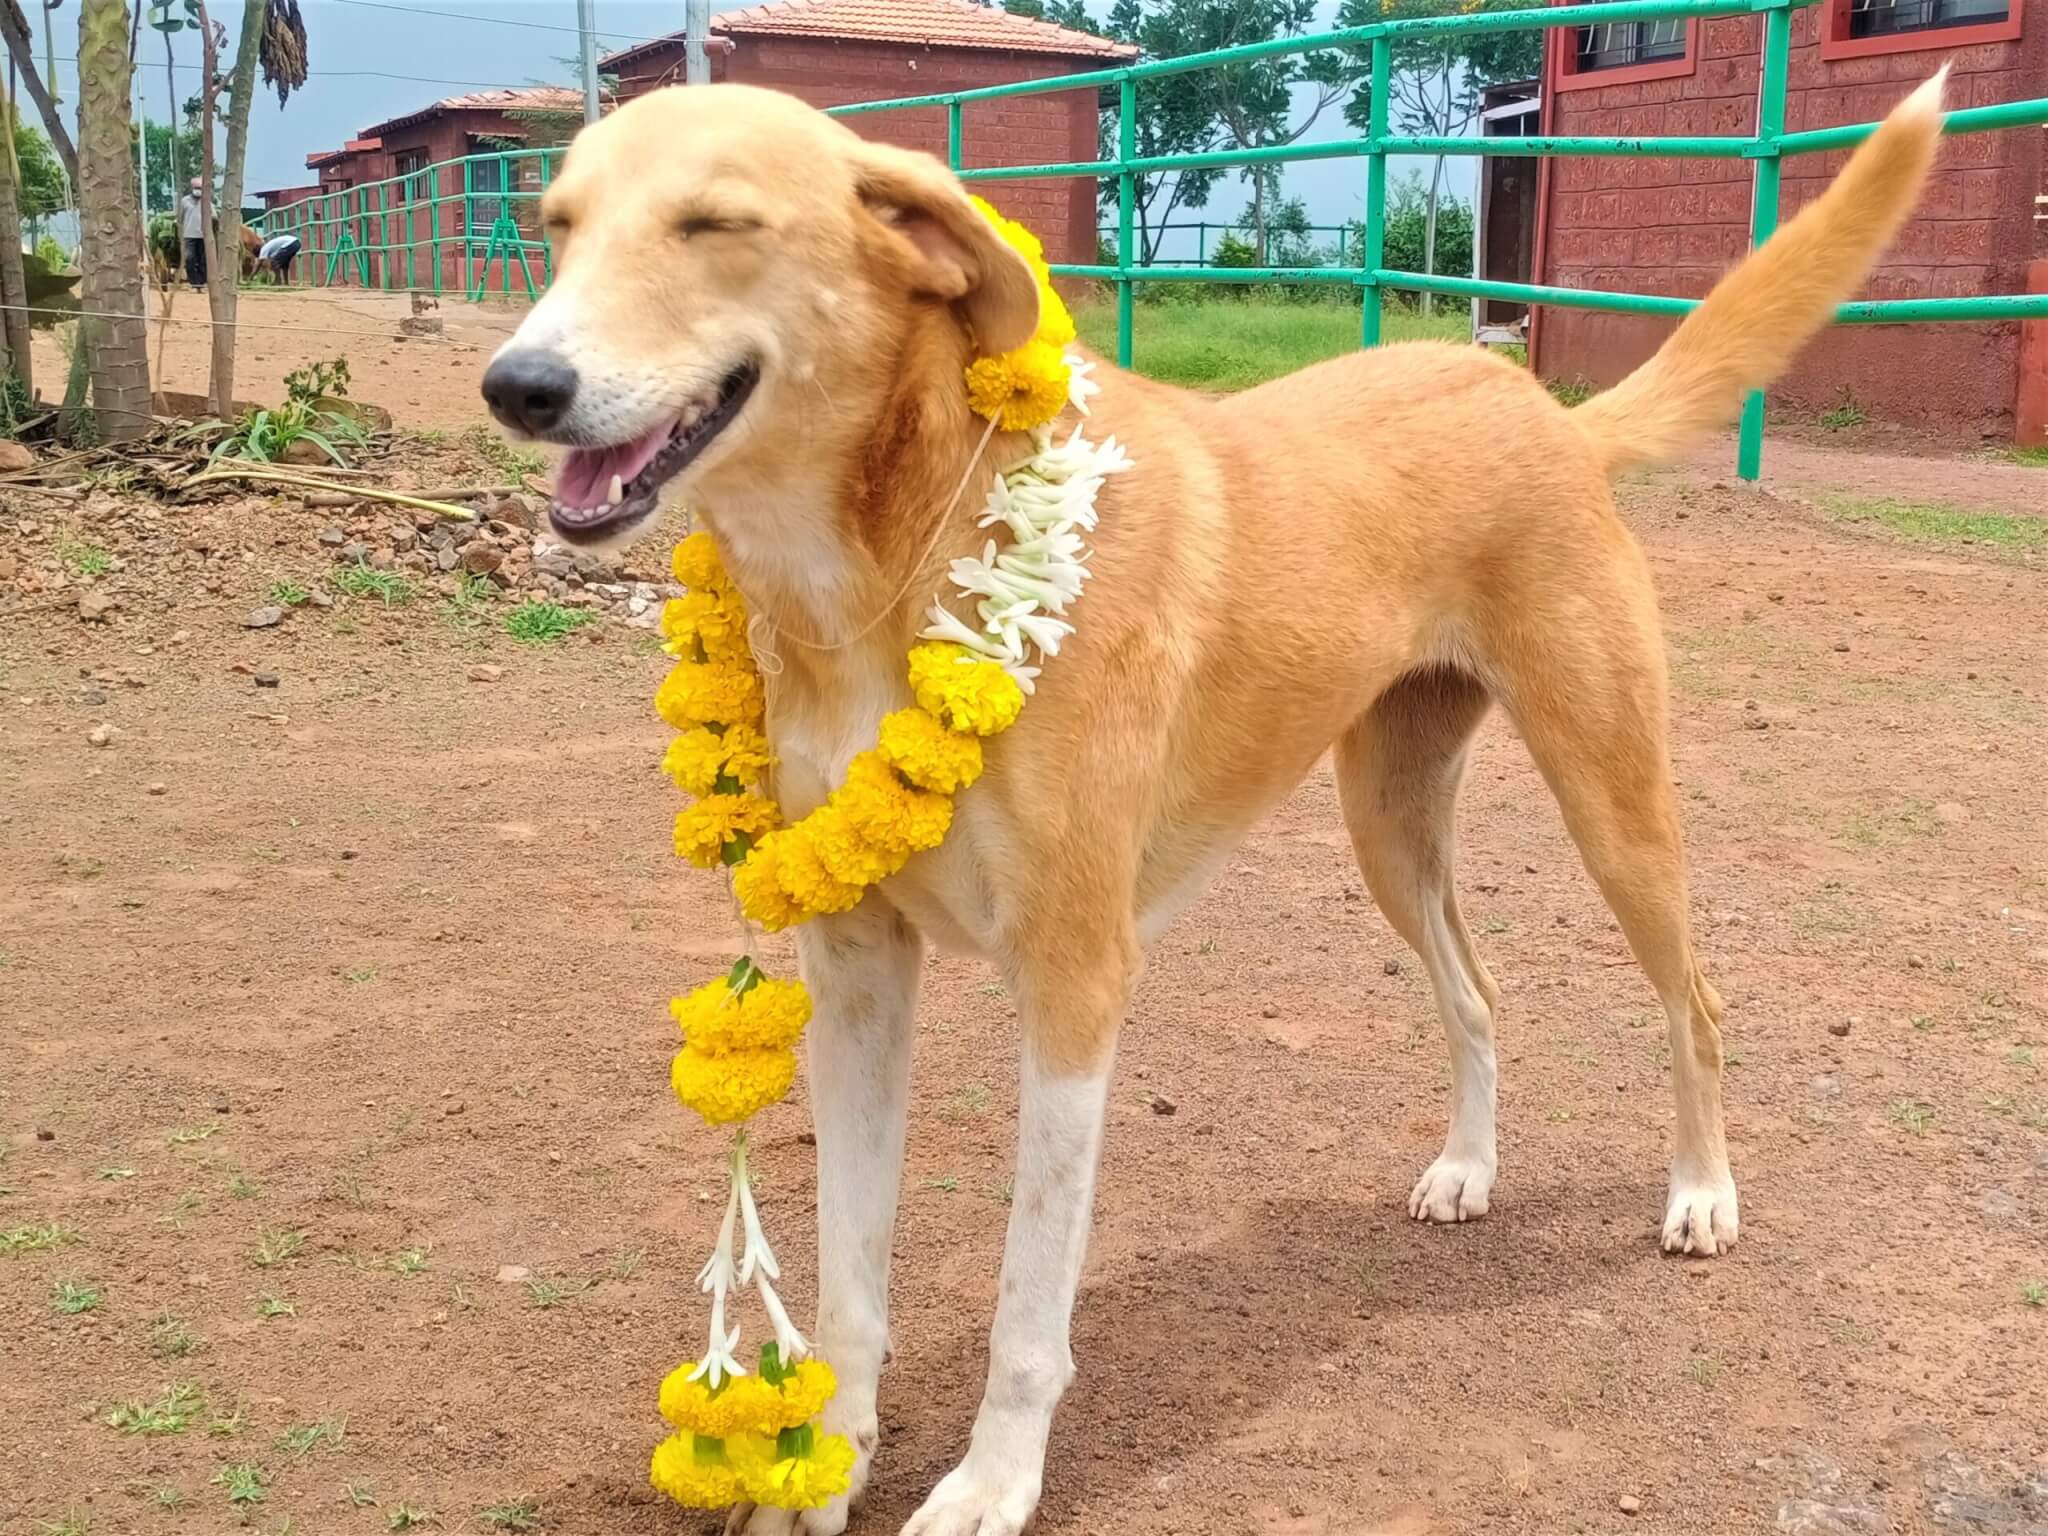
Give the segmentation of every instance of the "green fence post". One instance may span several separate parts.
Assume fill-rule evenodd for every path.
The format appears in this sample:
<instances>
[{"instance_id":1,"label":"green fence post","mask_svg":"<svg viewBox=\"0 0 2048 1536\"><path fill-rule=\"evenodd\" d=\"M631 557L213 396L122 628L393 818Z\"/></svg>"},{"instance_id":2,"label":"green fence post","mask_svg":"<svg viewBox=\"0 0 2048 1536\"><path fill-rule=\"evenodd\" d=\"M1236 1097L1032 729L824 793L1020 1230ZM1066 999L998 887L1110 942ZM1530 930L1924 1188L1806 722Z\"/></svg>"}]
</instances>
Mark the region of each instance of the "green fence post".
<instances>
[{"instance_id":1,"label":"green fence post","mask_svg":"<svg viewBox=\"0 0 2048 1536\"><path fill-rule=\"evenodd\" d=\"M1765 243L1776 231L1779 222L1781 175L1780 139L1784 134L1792 10L1782 1L1766 12L1757 126L1758 154L1753 175L1752 249ZM1739 477L1752 482L1760 477L1765 411L1764 392L1752 390L1744 401L1739 434L1738 469Z\"/></svg>"},{"instance_id":2,"label":"green fence post","mask_svg":"<svg viewBox=\"0 0 2048 1536\"><path fill-rule=\"evenodd\" d=\"M1206 245L1206 222L1202 221L1198 223L1198 252L1197 265L1207 266Z\"/></svg>"},{"instance_id":3,"label":"green fence post","mask_svg":"<svg viewBox=\"0 0 2048 1536\"><path fill-rule=\"evenodd\" d=\"M463 185L461 208L461 230L463 245L463 264L462 285L466 295L473 280L474 158L466 156L462 159Z\"/></svg>"},{"instance_id":4,"label":"green fence post","mask_svg":"<svg viewBox=\"0 0 2048 1536\"><path fill-rule=\"evenodd\" d=\"M1118 157L1119 172L1118 185L1118 366L1128 369L1133 364L1134 287L1131 276L1135 223L1135 177L1129 166L1136 154L1136 81L1126 73L1119 86Z\"/></svg>"},{"instance_id":5,"label":"green fence post","mask_svg":"<svg viewBox=\"0 0 2048 1536\"><path fill-rule=\"evenodd\" d=\"M956 98L947 102L947 164L957 172L962 166L962 103Z\"/></svg>"},{"instance_id":6,"label":"green fence post","mask_svg":"<svg viewBox=\"0 0 2048 1536\"><path fill-rule=\"evenodd\" d=\"M1391 45L1385 34L1372 38L1367 165L1366 211L1361 258L1361 346L1376 347L1382 340L1383 292L1375 273L1383 267L1386 190L1386 156L1382 146L1387 136Z\"/></svg>"}]
</instances>

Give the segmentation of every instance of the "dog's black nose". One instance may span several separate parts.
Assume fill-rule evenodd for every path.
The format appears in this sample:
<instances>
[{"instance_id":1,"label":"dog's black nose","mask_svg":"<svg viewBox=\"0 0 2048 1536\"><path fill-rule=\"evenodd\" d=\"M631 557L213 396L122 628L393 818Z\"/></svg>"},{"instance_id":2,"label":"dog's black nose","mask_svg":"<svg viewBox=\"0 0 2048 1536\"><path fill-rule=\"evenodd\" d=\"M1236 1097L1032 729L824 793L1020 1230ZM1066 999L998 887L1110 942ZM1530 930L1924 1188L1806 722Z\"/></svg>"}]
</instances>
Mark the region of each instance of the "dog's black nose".
<instances>
[{"instance_id":1,"label":"dog's black nose","mask_svg":"<svg viewBox=\"0 0 2048 1536\"><path fill-rule=\"evenodd\" d=\"M530 348L506 352L491 363L482 380L482 393L493 414L503 424L532 435L542 435L557 427L571 406L579 383L576 370L551 352Z\"/></svg>"}]
</instances>

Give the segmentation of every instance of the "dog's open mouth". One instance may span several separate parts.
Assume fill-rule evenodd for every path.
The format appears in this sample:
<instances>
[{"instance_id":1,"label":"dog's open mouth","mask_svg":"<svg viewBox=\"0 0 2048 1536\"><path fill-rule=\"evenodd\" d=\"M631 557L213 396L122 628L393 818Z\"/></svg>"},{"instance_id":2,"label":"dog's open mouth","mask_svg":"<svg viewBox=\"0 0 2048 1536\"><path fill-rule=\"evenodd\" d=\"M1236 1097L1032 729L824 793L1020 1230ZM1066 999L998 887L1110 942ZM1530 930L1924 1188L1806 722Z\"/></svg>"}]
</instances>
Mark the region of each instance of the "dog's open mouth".
<instances>
[{"instance_id":1,"label":"dog's open mouth","mask_svg":"<svg viewBox=\"0 0 2048 1536\"><path fill-rule=\"evenodd\" d=\"M655 510L662 487L690 464L739 414L760 378L757 365L746 361L731 371L716 389L690 402L675 418L638 438L604 448L571 448L559 467L550 519L556 534L572 542L596 540L640 521Z\"/></svg>"}]
</instances>

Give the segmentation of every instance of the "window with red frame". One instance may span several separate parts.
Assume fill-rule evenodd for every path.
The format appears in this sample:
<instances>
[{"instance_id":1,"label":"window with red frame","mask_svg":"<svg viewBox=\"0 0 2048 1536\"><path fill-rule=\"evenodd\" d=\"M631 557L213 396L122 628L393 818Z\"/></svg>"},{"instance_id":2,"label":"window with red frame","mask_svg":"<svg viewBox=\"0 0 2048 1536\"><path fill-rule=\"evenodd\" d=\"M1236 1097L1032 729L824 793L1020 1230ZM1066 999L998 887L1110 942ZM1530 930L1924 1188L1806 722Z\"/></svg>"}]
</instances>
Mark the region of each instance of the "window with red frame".
<instances>
[{"instance_id":1,"label":"window with red frame","mask_svg":"<svg viewBox=\"0 0 2048 1536\"><path fill-rule=\"evenodd\" d=\"M2020 36L2022 0L1830 0L1824 16L1823 55L1834 59L1865 54L1954 47L2016 39Z\"/></svg>"},{"instance_id":2,"label":"window with red frame","mask_svg":"<svg viewBox=\"0 0 2048 1536\"><path fill-rule=\"evenodd\" d=\"M1668 18L1650 21L1594 24L1572 28L1573 72L1582 74L1602 70L1628 68L1683 59L1688 36L1683 19Z\"/></svg>"}]
</instances>

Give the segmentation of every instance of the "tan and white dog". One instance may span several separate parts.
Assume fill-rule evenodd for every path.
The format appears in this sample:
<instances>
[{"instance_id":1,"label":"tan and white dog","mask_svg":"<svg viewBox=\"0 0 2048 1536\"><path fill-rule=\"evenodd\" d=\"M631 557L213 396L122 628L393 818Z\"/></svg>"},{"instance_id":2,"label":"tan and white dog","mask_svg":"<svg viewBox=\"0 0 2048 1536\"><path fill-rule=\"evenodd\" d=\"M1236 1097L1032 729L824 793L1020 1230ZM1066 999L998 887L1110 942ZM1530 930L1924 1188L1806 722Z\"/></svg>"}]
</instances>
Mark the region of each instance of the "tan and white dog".
<instances>
[{"instance_id":1,"label":"tan and white dog","mask_svg":"<svg viewBox=\"0 0 2048 1536\"><path fill-rule=\"evenodd\" d=\"M1486 1214L1496 1173L1494 983L1475 951L1452 886L1454 806L1472 733L1495 703L1515 721L1668 1017L1678 1118L1661 1243L1670 1251L1715 1255L1735 1244L1739 1220L1721 1120L1719 1000L1696 961L1667 747L1666 665L1647 567L1609 495L1616 470L1678 456L1775 375L1856 287L1915 201L1942 131L1940 78L1906 99L1819 200L1724 280L1651 361L1616 388L1569 412L1524 371L1475 349L1427 343L1355 353L1224 400L1191 395L1103 367L1092 430L1125 443L1137 467L1106 484L1079 624L1016 725L990 745L987 776L961 797L950 835L849 913L800 928L797 952L817 1008L807 1036L819 1165L819 1347L841 1380L826 1425L853 1438L857 1501L874 1453L917 985L927 941L988 958L1007 981L1022 1020L1020 1143L984 1399L965 1455L908 1525L913 1536L1010 1536L1034 1514L1052 1414L1074 1371L1068 1343L1117 1032L1144 951L1257 821L1331 748L1362 875L1389 922L1423 957L1449 1039L1453 1081L1448 1138L1408 1200L1415 1218L1457 1222ZM963 365L1028 338L1038 310L1033 277L935 160L865 140L791 98L741 86L660 90L582 132L543 202L558 277L485 374L484 395L512 431L567 446L552 523L574 543L629 538L671 489L697 508L764 629L776 793L792 816L817 804L907 694L905 656L952 559L975 550L981 489L1023 441L999 434L974 463L983 425L966 407ZM821 1511L737 1510L732 1532L839 1532L845 1499Z\"/></svg>"}]
</instances>

